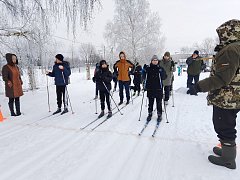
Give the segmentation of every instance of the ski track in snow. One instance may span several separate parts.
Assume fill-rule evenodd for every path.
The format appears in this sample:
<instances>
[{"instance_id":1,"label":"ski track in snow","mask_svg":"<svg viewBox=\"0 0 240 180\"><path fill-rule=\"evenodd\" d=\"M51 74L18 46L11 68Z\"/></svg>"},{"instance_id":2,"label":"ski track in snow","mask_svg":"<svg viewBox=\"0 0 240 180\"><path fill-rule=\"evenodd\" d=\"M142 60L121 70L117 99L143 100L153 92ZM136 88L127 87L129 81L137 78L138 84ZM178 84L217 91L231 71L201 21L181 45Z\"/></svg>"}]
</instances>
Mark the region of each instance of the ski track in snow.
<instances>
[{"instance_id":1,"label":"ski track in snow","mask_svg":"<svg viewBox=\"0 0 240 180\"><path fill-rule=\"evenodd\" d=\"M61 116L57 115L44 119L40 119L52 113L46 113L47 109L45 98L46 94L43 89L33 92L26 93L21 100L24 115L16 118L10 117L0 125L0 158L1 180L10 180L14 179L21 180L77 180L81 179L88 180L144 180L148 179L155 180L221 180L225 179L238 180L240 176L239 170L233 171L225 168L212 165L207 161L207 155L212 154L212 147L218 143L211 120L212 116L212 107L206 106L206 94L201 93L197 96L186 95L186 74L180 77L176 76L174 84L174 95L175 107L172 107L172 96L167 107L169 123L166 123L165 111L155 138L151 137L155 127L157 116L155 111L151 121L140 138L138 134L146 122L147 112L144 101L141 121L138 121L140 108L143 96L138 97L126 107L122 109L123 115L117 113L94 131L90 130L105 119L105 116L83 130L79 129L98 117L95 113L95 103L93 99L95 91L93 82L81 80L74 74L73 82L68 88L71 100L75 113L71 115L71 108L69 113ZM50 99L52 112L56 106L55 86L50 86ZM4 113L7 114L7 99L1 96L3 104ZM117 91L113 95L117 104L119 100ZM238 149L237 165L240 166L239 149ZM98 99L98 114L100 110L100 104ZM239 137L236 143L240 146ZM113 101L111 106L115 107ZM200 76L207 76L207 73ZM238 122L237 129L240 127Z\"/></svg>"}]
</instances>

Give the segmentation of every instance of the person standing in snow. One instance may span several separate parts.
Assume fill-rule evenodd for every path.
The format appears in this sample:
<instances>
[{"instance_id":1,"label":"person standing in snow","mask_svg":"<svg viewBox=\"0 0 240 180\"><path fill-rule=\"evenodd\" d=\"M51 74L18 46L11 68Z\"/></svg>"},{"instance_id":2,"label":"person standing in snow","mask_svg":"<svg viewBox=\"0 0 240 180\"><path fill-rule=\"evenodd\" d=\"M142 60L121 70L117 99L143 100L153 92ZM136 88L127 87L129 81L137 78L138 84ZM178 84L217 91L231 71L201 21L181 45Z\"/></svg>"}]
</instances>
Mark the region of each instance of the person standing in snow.
<instances>
[{"instance_id":1,"label":"person standing in snow","mask_svg":"<svg viewBox=\"0 0 240 180\"><path fill-rule=\"evenodd\" d=\"M118 75L119 91L120 101L118 105L121 105L123 102L123 88L125 88L126 95L127 101L126 105L127 104L129 104L130 98L130 75L133 74L135 68L134 64L130 61L126 59L126 56L124 52L123 51L119 53L119 56L120 60L119 60L115 63L113 67L114 71L114 73L117 73ZM130 70L131 68L131 72Z\"/></svg>"},{"instance_id":2,"label":"person standing in snow","mask_svg":"<svg viewBox=\"0 0 240 180\"><path fill-rule=\"evenodd\" d=\"M221 148L217 147L213 147L213 151L217 156L210 155L208 158L210 162L217 165L224 166L231 169L236 169L236 163L235 161L237 152L235 138L236 140L236 122L237 114L240 110L240 20L233 19L228 21L224 23L216 30L219 36L220 44L215 47L215 50L217 53L214 59L215 63L213 66L213 71L210 76L210 77L200 81L195 85L190 87L190 93L195 95L199 92L209 92L207 99L208 100L208 104L213 105L213 123L215 131L218 137L221 144Z\"/></svg>"},{"instance_id":3,"label":"person standing in snow","mask_svg":"<svg viewBox=\"0 0 240 180\"><path fill-rule=\"evenodd\" d=\"M58 109L52 114L54 115L61 112L61 111L62 101L64 105L64 109L61 114L67 113L68 111L68 104L66 100L65 94L66 86L67 86L69 81L69 77L71 74L71 72L70 67L68 62L63 60L64 58L62 54L57 54L55 57L55 64L54 64L52 72L47 71L47 73L46 74L51 77L54 77L56 88L57 97L57 101Z\"/></svg>"},{"instance_id":4,"label":"person standing in snow","mask_svg":"<svg viewBox=\"0 0 240 180\"><path fill-rule=\"evenodd\" d=\"M202 67L204 64L202 60L198 60L202 57L199 56L199 51L197 50L195 50L192 55L192 56L187 58L186 62L188 66L187 71L188 76L187 79L187 88L189 88L192 84L194 78L194 83L196 84L199 80L200 72L201 74ZM189 91L188 92L189 94Z\"/></svg>"},{"instance_id":5,"label":"person standing in snow","mask_svg":"<svg viewBox=\"0 0 240 180\"><path fill-rule=\"evenodd\" d=\"M176 70L176 68L173 60L171 59L170 52L165 52L165 53L162 60L160 62L159 60L159 65L164 69L167 75L167 77L164 81L163 79L164 92L165 96L164 97L164 102L166 106L168 103L169 98L170 94L171 87L173 82L173 72L177 71Z\"/></svg>"},{"instance_id":6,"label":"person standing in snow","mask_svg":"<svg viewBox=\"0 0 240 180\"><path fill-rule=\"evenodd\" d=\"M150 121L152 116L154 100L156 99L157 109L157 114L158 116L157 121L161 121L162 117L162 107L163 89L163 85L162 81L166 79L167 77L165 70L159 65L159 60L157 56L158 55L154 55L151 60L151 62L149 66L145 64L142 72L143 74L144 90L148 91L147 92L147 96L149 100L148 109L148 114L147 121Z\"/></svg>"},{"instance_id":7,"label":"person standing in snow","mask_svg":"<svg viewBox=\"0 0 240 180\"><path fill-rule=\"evenodd\" d=\"M23 82L22 81L20 72L18 66L17 67L18 61L17 57L15 54L7 53L6 56L7 64L3 66L2 71L2 78L5 83L5 89L6 97L10 98L9 99L9 103L8 103L11 115L12 116L19 116L21 115L20 106L20 96L24 95L23 94L22 86ZM16 112L15 114L14 110L14 103L15 101Z\"/></svg>"},{"instance_id":8,"label":"person standing in snow","mask_svg":"<svg viewBox=\"0 0 240 180\"><path fill-rule=\"evenodd\" d=\"M110 93L109 95L111 88L112 74L110 70L109 71L109 66L108 66L106 61L105 60L101 60L99 64L100 64L99 71L98 70L93 78L93 81L96 82L97 87L100 92L101 111L100 115L97 117L100 118L103 116L104 116L105 102L105 98L108 108L108 117L111 117L112 115L111 105L110 100Z\"/></svg>"},{"instance_id":9,"label":"person standing in snow","mask_svg":"<svg viewBox=\"0 0 240 180\"><path fill-rule=\"evenodd\" d=\"M134 75L133 83L134 85L134 92L133 96L135 96L135 95L138 90L138 96L140 95L141 87L140 87L142 80L142 75L141 77L142 73L142 67L137 61L136 66L134 72L133 76Z\"/></svg>"}]
</instances>

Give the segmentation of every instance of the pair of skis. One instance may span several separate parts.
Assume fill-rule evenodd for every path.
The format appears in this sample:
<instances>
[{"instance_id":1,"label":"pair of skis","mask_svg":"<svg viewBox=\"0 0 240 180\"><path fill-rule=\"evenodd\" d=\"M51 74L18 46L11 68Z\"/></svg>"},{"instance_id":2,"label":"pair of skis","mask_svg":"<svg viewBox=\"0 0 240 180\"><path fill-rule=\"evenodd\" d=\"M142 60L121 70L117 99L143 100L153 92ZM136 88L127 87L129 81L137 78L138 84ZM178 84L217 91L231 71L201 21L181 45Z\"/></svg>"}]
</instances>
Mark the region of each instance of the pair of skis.
<instances>
[{"instance_id":1,"label":"pair of skis","mask_svg":"<svg viewBox=\"0 0 240 180\"><path fill-rule=\"evenodd\" d=\"M161 121L157 121L157 123L152 134L153 139L154 138L159 127ZM146 121L146 124L145 122L144 126L138 135L141 136L147 127L150 121Z\"/></svg>"}]
</instances>

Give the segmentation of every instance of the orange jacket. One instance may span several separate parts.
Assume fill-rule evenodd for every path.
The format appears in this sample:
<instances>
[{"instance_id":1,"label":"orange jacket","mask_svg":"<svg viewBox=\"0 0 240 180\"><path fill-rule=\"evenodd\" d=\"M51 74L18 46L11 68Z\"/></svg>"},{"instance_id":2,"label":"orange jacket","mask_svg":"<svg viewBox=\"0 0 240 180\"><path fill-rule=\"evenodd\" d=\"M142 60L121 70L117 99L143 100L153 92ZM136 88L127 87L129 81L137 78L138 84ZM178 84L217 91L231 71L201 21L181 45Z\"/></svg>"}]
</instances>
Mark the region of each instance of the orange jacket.
<instances>
[{"instance_id":1,"label":"orange jacket","mask_svg":"<svg viewBox=\"0 0 240 180\"><path fill-rule=\"evenodd\" d=\"M121 81L130 81L130 76L128 75L133 74L134 69L134 65L131 61L124 59L120 59L122 60L118 60L114 65L114 69L116 73L117 70L118 74L118 80ZM131 70L129 73L129 69L131 68Z\"/></svg>"}]
</instances>

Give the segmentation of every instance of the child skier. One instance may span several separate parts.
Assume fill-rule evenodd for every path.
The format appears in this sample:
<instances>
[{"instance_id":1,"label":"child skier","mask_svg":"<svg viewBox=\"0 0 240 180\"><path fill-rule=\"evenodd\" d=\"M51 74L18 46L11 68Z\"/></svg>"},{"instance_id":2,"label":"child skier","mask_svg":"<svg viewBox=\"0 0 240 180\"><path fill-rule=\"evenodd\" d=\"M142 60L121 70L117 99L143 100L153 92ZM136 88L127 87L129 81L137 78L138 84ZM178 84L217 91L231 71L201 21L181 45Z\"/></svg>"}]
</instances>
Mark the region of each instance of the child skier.
<instances>
[{"instance_id":1,"label":"child skier","mask_svg":"<svg viewBox=\"0 0 240 180\"><path fill-rule=\"evenodd\" d=\"M54 57L56 58L53 68L52 72L47 71L47 75L55 78L56 91L57 95L57 101L58 109L52 114L54 115L61 112L62 100L64 105L64 109L61 114L61 115L68 112L67 102L65 96L65 91L69 81L69 76L71 75L71 71L69 65L69 63L65 61L63 61L64 58L62 54L58 54ZM63 97L63 101L62 99Z\"/></svg>"},{"instance_id":2,"label":"child skier","mask_svg":"<svg viewBox=\"0 0 240 180\"><path fill-rule=\"evenodd\" d=\"M156 99L157 107L157 114L158 116L157 121L161 121L162 119L162 106L163 90L163 86L162 81L166 79L167 76L165 71L159 64L159 60L157 56L155 55L154 55L151 60L151 62L149 66L148 65L144 65L143 71L144 89L145 90L147 91L147 96L149 100L148 109L148 114L147 121L150 121L152 116L153 107L154 101L154 99Z\"/></svg>"},{"instance_id":3,"label":"child skier","mask_svg":"<svg viewBox=\"0 0 240 180\"><path fill-rule=\"evenodd\" d=\"M97 85L97 87L100 93L101 111L100 115L97 117L100 118L103 116L104 116L105 102L105 98L108 108L108 118L112 116L111 106L110 99L110 94L109 94L111 89L112 73L111 73L107 64L105 60L101 60L100 63L99 71L97 72L96 73L93 79L94 83L95 81Z\"/></svg>"},{"instance_id":4,"label":"child skier","mask_svg":"<svg viewBox=\"0 0 240 180\"><path fill-rule=\"evenodd\" d=\"M134 76L133 82L134 86L134 92L133 96L135 96L136 92L137 90L138 92L138 97L140 94L141 89L140 85L142 81L141 72L142 74L142 66L137 62L135 67Z\"/></svg>"}]
</instances>

